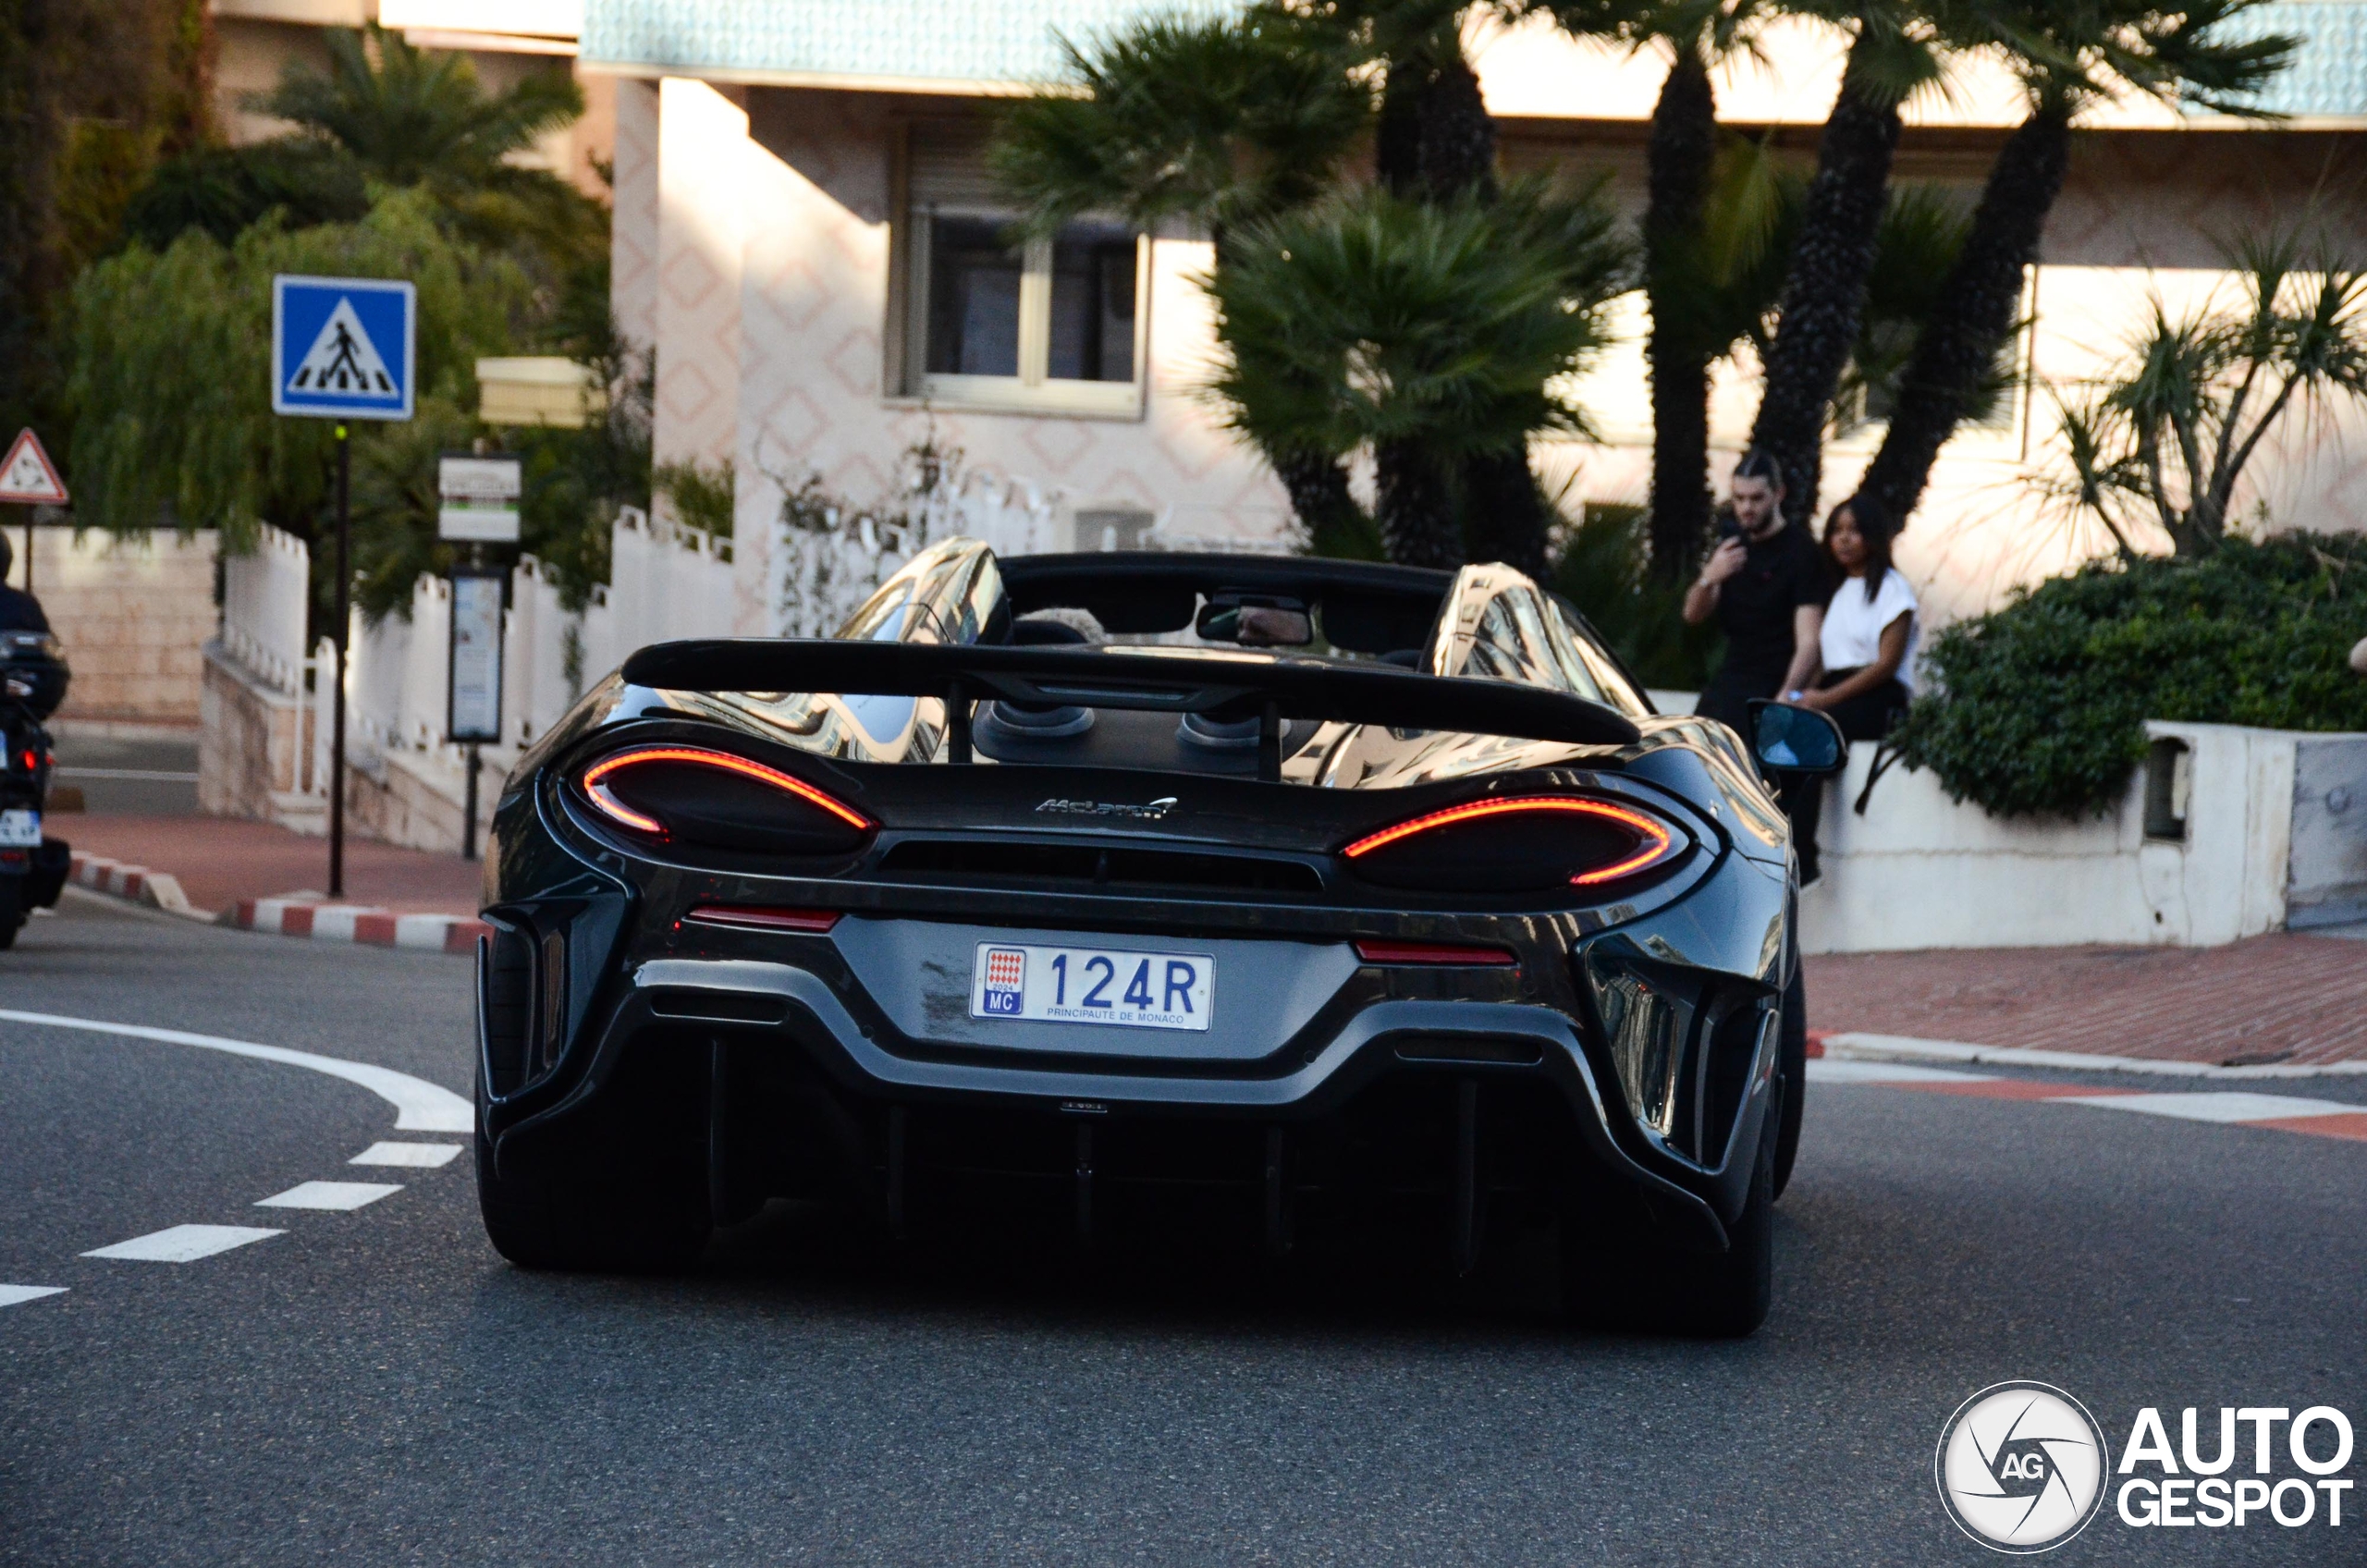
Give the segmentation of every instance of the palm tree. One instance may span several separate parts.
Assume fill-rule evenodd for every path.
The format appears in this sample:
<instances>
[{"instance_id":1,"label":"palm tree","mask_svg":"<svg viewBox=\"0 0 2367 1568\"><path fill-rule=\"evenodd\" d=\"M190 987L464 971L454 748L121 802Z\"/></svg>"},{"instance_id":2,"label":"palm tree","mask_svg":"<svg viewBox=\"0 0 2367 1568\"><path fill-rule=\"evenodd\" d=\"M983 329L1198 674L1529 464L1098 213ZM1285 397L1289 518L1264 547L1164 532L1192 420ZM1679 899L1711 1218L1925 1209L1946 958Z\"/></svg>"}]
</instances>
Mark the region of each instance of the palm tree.
<instances>
[{"instance_id":1,"label":"palm tree","mask_svg":"<svg viewBox=\"0 0 2367 1568\"><path fill-rule=\"evenodd\" d=\"M1867 280L1873 263L1905 100L1942 76L1941 40L1928 18L1908 7L1914 0L1810 0L1799 7L1853 31L1840 88L1820 140L1817 168L1810 181L1778 310L1778 326L1763 358L1762 400L1751 432L1751 445L1780 461L1797 515L1813 515L1821 480L1821 444L1834 395L1858 336Z\"/></svg>"},{"instance_id":2,"label":"palm tree","mask_svg":"<svg viewBox=\"0 0 2367 1568\"><path fill-rule=\"evenodd\" d=\"M1995 156L1961 252L1926 318L1903 374L1884 440L1862 484L1902 521L1913 513L1941 447L1971 408L2011 334L2045 220L2065 179L2075 114L2118 83L2158 97L2177 93L2222 112L2254 113L2247 94L2285 66L2297 41L2275 35L2221 42L2221 24L2255 7L2261 0L2199 0L2182 8L2165 7L2157 0L2026 0L2010 7L1984 4L1950 18L1960 43L2005 49L2029 94L2030 113Z\"/></svg>"},{"instance_id":3,"label":"palm tree","mask_svg":"<svg viewBox=\"0 0 2367 1568\"><path fill-rule=\"evenodd\" d=\"M1222 19L1153 18L1085 48L1064 41L1070 84L1015 103L1006 112L989 158L1003 184L1025 207L1024 227L1044 235L1087 213L1118 213L1146 230L1177 216L1205 225L1213 241L1216 279L1226 274L1244 229L1308 204L1327 189L1372 118L1372 94L1336 39L1288 11L1255 8ZM1318 547L1344 548L1367 530L1343 469L1332 455L1258 436L1306 533Z\"/></svg>"},{"instance_id":4,"label":"palm tree","mask_svg":"<svg viewBox=\"0 0 2367 1568\"><path fill-rule=\"evenodd\" d=\"M1470 189L1446 199L1405 197L1376 185L1266 225L1245 237L1231 263L1211 282L1232 361L1214 389L1228 403L1234 425L1260 442L1339 456L1369 451L1377 466L1379 526L1392 559L1410 564L1455 567L1476 553L1464 521L1483 513L1495 472L1474 462L1515 454L1522 486L1536 494L1523 454L1533 432L1585 433L1585 417L1551 390L1554 379L1581 367L1604 339L1603 308L1627 286L1626 249L1599 190L1571 198L1533 178L1499 189L1492 199Z\"/></svg>"},{"instance_id":5,"label":"palm tree","mask_svg":"<svg viewBox=\"0 0 2367 1568\"><path fill-rule=\"evenodd\" d=\"M1694 271L1704 253L1704 224L1720 143L1711 72L1722 60L1752 48L1751 32L1766 11L1760 0L1554 0L1545 8L1573 36L1611 39L1666 53L1670 66L1652 111L1648 145L1648 198L1642 223L1645 289L1650 325L1645 349L1654 435L1646 573L1658 582L1682 582L1694 569L1711 533L1711 500L1708 481L1708 407L1711 366L1735 338L1705 334L1698 307L1704 282Z\"/></svg>"},{"instance_id":6,"label":"palm tree","mask_svg":"<svg viewBox=\"0 0 2367 1568\"><path fill-rule=\"evenodd\" d=\"M2140 527L2156 525L2178 556L2204 555L2215 550L2235 518L2237 487L2245 468L2275 426L2296 409L2323 410L2337 398L2367 400L2367 274L2342 264L2324 244L2308 252L2289 231L2275 231L2229 246L2226 258L2243 297L2233 304L2214 301L2185 318L2173 318L2156 296L2128 360L2084 401L2062 408L2062 430L2073 476L2061 497L2095 517L2109 530L2124 557L2134 558Z\"/></svg>"},{"instance_id":7,"label":"palm tree","mask_svg":"<svg viewBox=\"0 0 2367 1568\"><path fill-rule=\"evenodd\" d=\"M353 162L372 180L397 187L423 187L435 196L450 227L479 244L505 249L561 273L595 263L607 245L605 214L600 205L549 171L520 165L515 157L582 115L584 102L571 77L561 70L533 72L501 92L487 93L464 54L421 50L372 22L360 30L334 29L325 33L330 64L326 75L291 63L274 90L248 99L248 107L290 122L298 129L285 141L307 143Z\"/></svg>"},{"instance_id":8,"label":"palm tree","mask_svg":"<svg viewBox=\"0 0 2367 1568\"><path fill-rule=\"evenodd\" d=\"M325 33L330 67L326 75L290 64L275 90L254 96L248 106L295 124L302 133L337 145L374 178L399 187L447 182L474 186L502 186L519 173L507 161L547 133L571 123L584 110L582 93L569 75L557 71L532 73L500 94L485 94L465 54L417 50L401 36L370 23L361 30L333 29Z\"/></svg>"}]
</instances>

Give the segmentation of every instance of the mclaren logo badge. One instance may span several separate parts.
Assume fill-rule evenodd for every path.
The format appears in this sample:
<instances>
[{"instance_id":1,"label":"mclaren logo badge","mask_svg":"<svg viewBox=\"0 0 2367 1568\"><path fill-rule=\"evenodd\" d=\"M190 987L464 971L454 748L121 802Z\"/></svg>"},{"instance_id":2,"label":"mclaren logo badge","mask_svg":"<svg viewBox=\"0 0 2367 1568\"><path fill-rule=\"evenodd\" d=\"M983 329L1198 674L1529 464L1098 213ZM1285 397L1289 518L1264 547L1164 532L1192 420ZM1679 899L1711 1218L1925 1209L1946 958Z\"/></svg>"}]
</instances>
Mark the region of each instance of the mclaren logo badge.
<instances>
[{"instance_id":1,"label":"mclaren logo badge","mask_svg":"<svg viewBox=\"0 0 2367 1568\"><path fill-rule=\"evenodd\" d=\"M1170 814L1178 804L1177 797L1162 797L1145 803L1103 802L1054 797L1045 800L1035 809L1037 814L1061 815L1105 818L1157 821Z\"/></svg>"}]
</instances>

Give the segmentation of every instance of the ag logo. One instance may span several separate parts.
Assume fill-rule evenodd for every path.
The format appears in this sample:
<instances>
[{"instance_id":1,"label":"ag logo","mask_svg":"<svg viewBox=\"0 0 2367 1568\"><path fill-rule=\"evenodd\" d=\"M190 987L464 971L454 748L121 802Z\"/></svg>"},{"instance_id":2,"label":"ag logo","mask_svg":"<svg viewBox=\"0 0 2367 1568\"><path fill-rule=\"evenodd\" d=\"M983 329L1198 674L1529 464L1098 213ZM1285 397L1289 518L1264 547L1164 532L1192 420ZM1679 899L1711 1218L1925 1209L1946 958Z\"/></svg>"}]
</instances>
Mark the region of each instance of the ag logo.
<instances>
[{"instance_id":1,"label":"ag logo","mask_svg":"<svg viewBox=\"0 0 2367 1568\"><path fill-rule=\"evenodd\" d=\"M2046 1551L2074 1537L2091 1522L2102 1501L2108 1455L2102 1431L2083 1406L2064 1391L2041 1382L2017 1381L1983 1389L1957 1410L1944 1427L1934 1460L1940 1496L1952 1520L1977 1541L1997 1550L2019 1555Z\"/></svg>"}]
</instances>

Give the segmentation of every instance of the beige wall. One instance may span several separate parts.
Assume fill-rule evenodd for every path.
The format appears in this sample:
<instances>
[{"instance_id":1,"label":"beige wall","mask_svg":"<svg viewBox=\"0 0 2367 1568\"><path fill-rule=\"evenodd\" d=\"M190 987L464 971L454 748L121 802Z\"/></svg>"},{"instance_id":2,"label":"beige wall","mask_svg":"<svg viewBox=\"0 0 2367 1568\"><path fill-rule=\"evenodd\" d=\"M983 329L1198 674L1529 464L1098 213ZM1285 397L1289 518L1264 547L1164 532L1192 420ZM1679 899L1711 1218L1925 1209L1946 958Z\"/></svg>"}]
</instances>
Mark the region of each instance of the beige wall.
<instances>
[{"instance_id":1,"label":"beige wall","mask_svg":"<svg viewBox=\"0 0 2367 1568\"><path fill-rule=\"evenodd\" d=\"M69 695L58 717L70 720L104 720L195 726L200 717L203 645L215 633L217 619L214 592L215 536L210 530L184 537L169 534L131 535L119 540L98 532L37 527L32 586L74 671ZM16 526L6 532L17 559L9 582L24 586L24 529Z\"/></svg>"}]
</instances>

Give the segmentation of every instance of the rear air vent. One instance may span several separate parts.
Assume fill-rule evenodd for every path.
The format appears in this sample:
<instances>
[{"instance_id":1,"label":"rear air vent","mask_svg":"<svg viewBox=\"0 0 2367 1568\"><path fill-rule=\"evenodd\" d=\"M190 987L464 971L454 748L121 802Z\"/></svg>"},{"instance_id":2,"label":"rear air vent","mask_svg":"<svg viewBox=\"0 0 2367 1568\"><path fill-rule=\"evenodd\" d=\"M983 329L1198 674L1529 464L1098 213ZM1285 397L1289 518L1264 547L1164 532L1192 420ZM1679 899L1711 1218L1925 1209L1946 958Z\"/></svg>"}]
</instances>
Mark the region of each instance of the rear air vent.
<instances>
[{"instance_id":1,"label":"rear air vent","mask_svg":"<svg viewBox=\"0 0 2367 1568\"><path fill-rule=\"evenodd\" d=\"M1310 894L1321 891L1321 879L1315 868L1299 862L1226 854L1066 844L1055 845L983 840L908 839L891 846L879 864L882 874L929 880L1035 886L1190 888L1273 894Z\"/></svg>"},{"instance_id":2,"label":"rear air vent","mask_svg":"<svg viewBox=\"0 0 2367 1568\"><path fill-rule=\"evenodd\" d=\"M779 997L690 987L656 987L648 992L648 1003L652 1013L664 1018L743 1023L779 1023L787 1017L787 1003Z\"/></svg>"},{"instance_id":3,"label":"rear air vent","mask_svg":"<svg viewBox=\"0 0 2367 1568\"><path fill-rule=\"evenodd\" d=\"M533 949L530 934L513 925L487 920L489 935L480 937L478 951L479 1010L484 1069L489 1092L497 1098L515 1093L530 1077L530 1037L535 997Z\"/></svg>"}]
</instances>

